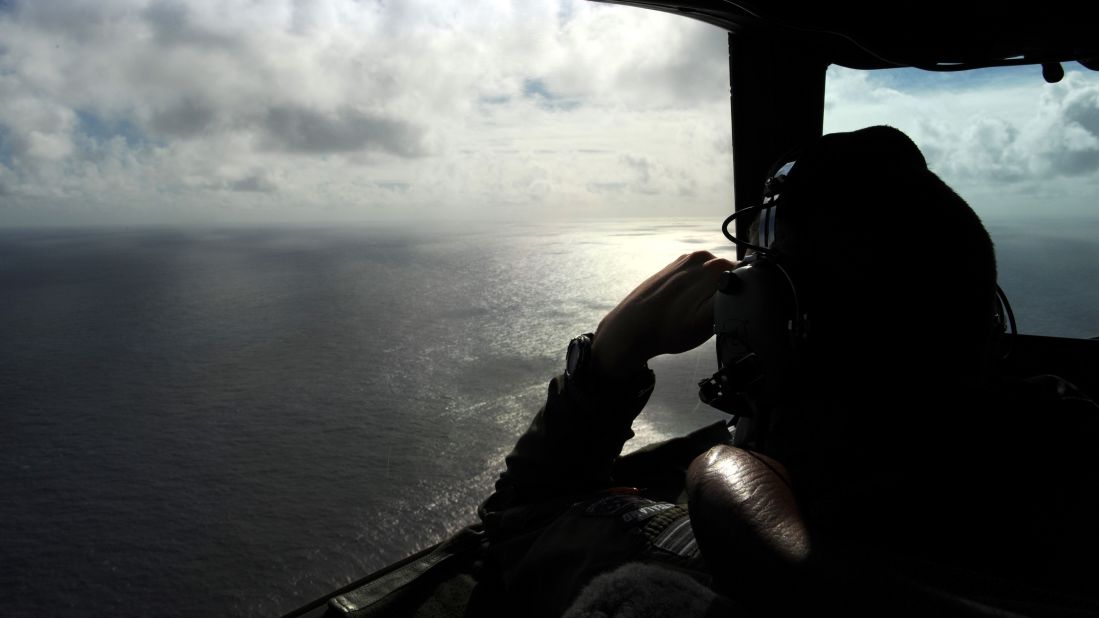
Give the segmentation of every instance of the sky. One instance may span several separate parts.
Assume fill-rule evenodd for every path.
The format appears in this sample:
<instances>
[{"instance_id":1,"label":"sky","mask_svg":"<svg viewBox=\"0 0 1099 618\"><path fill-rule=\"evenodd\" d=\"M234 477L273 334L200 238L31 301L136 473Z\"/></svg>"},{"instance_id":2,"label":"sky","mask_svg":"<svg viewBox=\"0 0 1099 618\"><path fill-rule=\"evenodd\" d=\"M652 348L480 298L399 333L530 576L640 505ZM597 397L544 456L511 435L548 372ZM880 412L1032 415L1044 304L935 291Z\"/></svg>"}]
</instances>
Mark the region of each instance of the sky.
<instances>
[{"instance_id":1,"label":"sky","mask_svg":"<svg viewBox=\"0 0 1099 618\"><path fill-rule=\"evenodd\" d=\"M0 0L0 226L185 223L397 221L653 216L724 216L732 207L732 178L726 33L681 16L581 1L280 0L225 3L211 0ZM1099 75L1071 63L1061 84L1046 85L1037 66L964 76L920 75L913 71L860 72L830 68L825 130L846 130L885 122L909 132L936 171L971 201L1021 213L1037 203L1071 212L1089 208L1099 177Z\"/></svg>"}]
</instances>

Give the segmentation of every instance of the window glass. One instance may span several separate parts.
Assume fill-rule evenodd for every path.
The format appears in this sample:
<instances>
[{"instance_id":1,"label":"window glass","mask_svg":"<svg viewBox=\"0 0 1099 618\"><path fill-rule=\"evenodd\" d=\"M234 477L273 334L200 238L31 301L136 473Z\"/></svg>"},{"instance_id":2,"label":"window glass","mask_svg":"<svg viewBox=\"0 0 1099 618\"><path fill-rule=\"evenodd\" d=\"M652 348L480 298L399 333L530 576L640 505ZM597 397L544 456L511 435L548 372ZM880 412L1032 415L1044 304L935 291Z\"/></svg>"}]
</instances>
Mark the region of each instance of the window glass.
<instances>
[{"instance_id":1,"label":"window glass","mask_svg":"<svg viewBox=\"0 0 1099 618\"><path fill-rule=\"evenodd\" d=\"M1037 65L948 73L934 73L910 69L863 72L831 66L827 78L824 132L848 131L876 124L891 124L911 136L923 151L932 170L966 199L982 219L996 244L1000 284L1012 303L1021 333L1070 337L1099 336L1099 230L1099 209L1095 208L1096 189L1099 184L1099 75L1075 63L1065 64L1066 77L1057 84L1046 84ZM950 247L939 247L931 237L923 248L936 263L948 264ZM919 224L919 213L912 213L914 223Z\"/></svg>"},{"instance_id":2,"label":"window glass","mask_svg":"<svg viewBox=\"0 0 1099 618\"><path fill-rule=\"evenodd\" d=\"M401 1L0 0L0 496L0 590L9 591L0 616L114 615L277 616L439 541L476 520L508 453L542 404L571 337L588 331L636 285L680 254L703 249L736 256L718 226L733 205L727 41L725 31L675 15L592 2ZM716 369L713 344L651 363L660 378L628 450L726 418L698 401L696 383Z\"/></svg>"}]
</instances>

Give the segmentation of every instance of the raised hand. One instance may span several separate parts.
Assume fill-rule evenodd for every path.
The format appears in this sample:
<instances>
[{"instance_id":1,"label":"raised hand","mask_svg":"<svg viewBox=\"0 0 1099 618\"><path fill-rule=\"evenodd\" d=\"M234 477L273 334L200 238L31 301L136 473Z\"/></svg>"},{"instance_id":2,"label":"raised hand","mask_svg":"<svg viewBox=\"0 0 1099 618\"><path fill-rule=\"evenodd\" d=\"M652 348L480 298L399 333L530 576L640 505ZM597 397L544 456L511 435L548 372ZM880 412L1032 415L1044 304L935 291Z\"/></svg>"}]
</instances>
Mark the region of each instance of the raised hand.
<instances>
[{"instance_id":1,"label":"raised hand","mask_svg":"<svg viewBox=\"0 0 1099 618\"><path fill-rule=\"evenodd\" d=\"M597 329L592 351L594 367L598 374L611 378L625 377L636 371L650 359L661 354L680 353L702 345L713 333L713 299L720 273L735 268L735 263L705 251L700 251L681 256L641 284L603 318Z\"/></svg>"}]
</instances>

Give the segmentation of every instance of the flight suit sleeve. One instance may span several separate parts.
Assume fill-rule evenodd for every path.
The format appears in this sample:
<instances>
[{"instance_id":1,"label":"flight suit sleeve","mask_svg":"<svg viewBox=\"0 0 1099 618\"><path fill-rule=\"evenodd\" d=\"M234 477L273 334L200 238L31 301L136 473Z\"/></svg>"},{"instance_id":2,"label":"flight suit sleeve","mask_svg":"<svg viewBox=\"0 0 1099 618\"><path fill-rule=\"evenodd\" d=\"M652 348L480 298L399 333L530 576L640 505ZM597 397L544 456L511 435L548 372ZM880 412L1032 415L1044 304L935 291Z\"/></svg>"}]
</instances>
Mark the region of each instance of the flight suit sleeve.
<instances>
[{"instance_id":1,"label":"flight suit sleeve","mask_svg":"<svg viewBox=\"0 0 1099 618\"><path fill-rule=\"evenodd\" d=\"M626 441L633 437L632 422L642 410L653 390L654 376L647 368L644 375L629 385L618 384L604 385L588 390L582 390L562 375L549 382L546 402L505 460L506 468L495 484L495 492L480 506L479 513L490 535L528 530L540 521L547 521L581 496L612 486L611 470Z\"/></svg>"}]
</instances>

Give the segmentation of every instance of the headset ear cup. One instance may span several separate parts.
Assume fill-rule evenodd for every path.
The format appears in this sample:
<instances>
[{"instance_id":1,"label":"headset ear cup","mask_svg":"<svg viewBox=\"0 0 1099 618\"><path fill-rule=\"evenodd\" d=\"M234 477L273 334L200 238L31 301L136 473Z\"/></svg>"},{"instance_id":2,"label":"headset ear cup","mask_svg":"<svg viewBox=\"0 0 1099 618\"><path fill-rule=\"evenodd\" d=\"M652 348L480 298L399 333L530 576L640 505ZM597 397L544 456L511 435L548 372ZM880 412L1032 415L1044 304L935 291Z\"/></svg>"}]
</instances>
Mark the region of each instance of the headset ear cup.
<instances>
[{"instance_id":1,"label":"headset ear cup","mask_svg":"<svg viewBox=\"0 0 1099 618\"><path fill-rule=\"evenodd\" d=\"M715 303L715 333L739 339L748 352L757 353L764 364L764 370L774 378L784 377L796 362L804 339L804 329L801 316L801 306L798 292L788 271L777 257L757 254L745 264L724 276Z\"/></svg>"}]
</instances>

